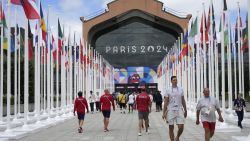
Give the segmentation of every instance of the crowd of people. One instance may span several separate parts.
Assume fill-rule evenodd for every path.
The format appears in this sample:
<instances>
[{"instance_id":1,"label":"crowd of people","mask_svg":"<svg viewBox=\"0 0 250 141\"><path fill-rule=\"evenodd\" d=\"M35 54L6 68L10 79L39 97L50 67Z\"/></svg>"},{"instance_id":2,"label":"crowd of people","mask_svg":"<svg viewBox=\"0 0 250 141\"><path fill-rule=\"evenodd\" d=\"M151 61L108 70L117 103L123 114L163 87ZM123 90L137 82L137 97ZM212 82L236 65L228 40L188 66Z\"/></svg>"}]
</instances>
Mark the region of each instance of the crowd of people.
<instances>
[{"instance_id":1,"label":"crowd of people","mask_svg":"<svg viewBox=\"0 0 250 141\"><path fill-rule=\"evenodd\" d=\"M74 108L74 116L77 111L79 122L78 132L80 133L84 132L82 126L83 126L85 114L85 108L88 114L89 110L89 104L90 106L90 110L93 115L95 108L97 112L102 112L103 116L104 132L110 131L108 127L109 123L109 119L111 114L111 110L115 111L116 107L120 108L120 114L133 113L136 109L138 112L138 136L142 136L142 129L145 127L146 134L149 134L149 115L152 110L152 104L155 103L156 112L163 111L162 119L165 120L169 127L169 137L171 141L179 141L180 137L184 130L185 119L187 116L187 108L183 89L177 85L177 77L172 75L171 80L172 86L168 88L164 94L162 95L160 91L153 92L151 91L147 92L145 85L142 85L140 92L123 92L110 94L109 90L105 89L103 94L100 97L98 92L95 96L91 90L88 100L90 104L87 103L87 99L82 96L82 92L78 92L78 98L75 99ZM199 125L201 120L204 130L204 135L205 141L210 141L214 134L215 130L216 121L216 117L215 112L217 112L219 116L218 121L223 122L224 120L221 113L220 108L219 101L215 98L210 95L209 88L204 88L203 92L204 96L198 102L196 108L196 124ZM235 110L237 114L238 118L238 125L241 129L242 127L241 121L242 122L244 115L244 108L246 107L244 99L243 100L240 93L237 98L234 102ZM178 129L176 136L175 137L174 128L175 123L177 125ZM162 109L162 104L164 105Z\"/></svg>"}]
</instances>

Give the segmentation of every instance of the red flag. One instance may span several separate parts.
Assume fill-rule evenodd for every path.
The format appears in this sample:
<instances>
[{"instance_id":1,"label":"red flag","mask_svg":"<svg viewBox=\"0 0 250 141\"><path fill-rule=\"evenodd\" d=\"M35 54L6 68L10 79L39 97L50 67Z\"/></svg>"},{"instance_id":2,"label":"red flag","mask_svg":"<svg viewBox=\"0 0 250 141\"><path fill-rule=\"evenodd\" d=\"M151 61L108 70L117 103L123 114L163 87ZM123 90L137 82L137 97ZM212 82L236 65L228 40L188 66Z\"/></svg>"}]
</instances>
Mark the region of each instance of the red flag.
<instances>
[{"instance_id":1,"label":"red flag","mask_svg":"<svg viewBox=\"0 0 250 141\"><path fill-rule=\"evenodd\" d=\"M208 40L208 34L206 30L206 17L204 17L204 14L202 14L201 24L200 28L201 38L201 42L203 42L203 32L205 32L205 42L209 41ZM205 29L204 27L205 31L203 31L203 18L205 18L204 20L205 22Z\"/></svg>"},{"instance_id":2,"label":"red flag","mask_svg":"<svg viewBox=\"0 0 250 141\"><path fill-rule=\"evenodd\" d=\"M38 10L36 6L35 0L20 0L21 3L24 10L25 14L28 19L40 19L39 11Z\"/></svg>"},{"instance_id":3,"label":"red flag","mask_svg":"<svg viewBox=\"0 0 250 141\"><path fill-rule=\"evenodd\" d=\"M81 41L81 38L80 41L80 59L81 65L83 62L83 45Z\"/></svg>"},{"instance_id":4,"label":"red flag","mask_svg":"<svg viewBox=\"0 0 250 141\"><path fill-rule=\"evenodd\" d=\"M21 1L19 0L10 0L11 3L17 5L21 5Z\"/></svg>"}]
</instances>

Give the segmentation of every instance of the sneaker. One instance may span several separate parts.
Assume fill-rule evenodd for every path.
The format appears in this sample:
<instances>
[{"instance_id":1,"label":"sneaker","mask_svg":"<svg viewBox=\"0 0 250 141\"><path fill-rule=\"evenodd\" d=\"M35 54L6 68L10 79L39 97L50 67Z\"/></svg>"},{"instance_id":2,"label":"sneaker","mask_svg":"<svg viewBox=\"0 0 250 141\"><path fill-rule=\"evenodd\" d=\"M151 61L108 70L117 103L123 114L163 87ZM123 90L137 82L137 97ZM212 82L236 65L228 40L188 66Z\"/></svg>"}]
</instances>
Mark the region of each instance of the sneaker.
<instances>
[{"instance_id":1,"label":"sneaker","mask_svg":"<svg viewBox=\"0 0 250 141\"><path fill-rule=\"evenodd\" d=\"M82 128L79 128L78 131L78 133L82 133Z\"/></svg>"},{"instance_id":2,"label":"sneaker","mask_svg":"<svg viewBox=\"0 0 250 141\"><path fill-rule=\"evenodd\" d=\"M140 133L138 133L138 136L142 136L142 134Z\"/></svg>"},{"instance_id":3,"label":"sneaker","mask_svg":"<svg viewBox=\"0 0 250 141\"><path fill-rule=\"evenodd\" d=\"M149 129L147 129L146 134L150 134Z\"/></svg>"}]
</instances>

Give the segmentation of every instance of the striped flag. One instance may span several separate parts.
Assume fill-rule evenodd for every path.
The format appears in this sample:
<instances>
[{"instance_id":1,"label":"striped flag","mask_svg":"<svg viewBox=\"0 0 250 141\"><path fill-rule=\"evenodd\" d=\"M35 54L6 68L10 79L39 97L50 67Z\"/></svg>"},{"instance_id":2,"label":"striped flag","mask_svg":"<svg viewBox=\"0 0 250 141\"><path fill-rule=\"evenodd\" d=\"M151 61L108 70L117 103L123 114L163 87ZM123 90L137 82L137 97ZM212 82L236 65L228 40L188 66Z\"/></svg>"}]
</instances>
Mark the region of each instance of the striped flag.
<instances>
[{"instance_id":1,"label":"striped flag","mask_svg":"<svg viewBox=\"0 0 250 141\"><path fill-rule=\"evenodd\" d=\"M34 19L40 19L40 16L38 10L36 6L36 4L35 0L11 0L10 2L13 4L18 5L22 5L23 8L25 13L26 17L31 20Z\"/></svg>"},{"instance_id":2,"label":"striped flag","mask_svg":"<svg viewBox=\"0 0 250 141\"><path fill-rule=\"evenodd\" d=\"M41 15L40 25L42 32L42 37L45 43L46 43L46 37L47 35L46 26L43 14L41 2L40 4L40 17Z\"/></svg>"},{"instance_id":3,"label":"striped flag","mask_svg":"<svg viewBox=\"0 0 250 141\"><path fill-rule=\"evenodd\" d=\"M58 20L58 46L59 52L62 51L63 41L63 35L60 23L59 18Z\"/></svg>"}]
</instances>

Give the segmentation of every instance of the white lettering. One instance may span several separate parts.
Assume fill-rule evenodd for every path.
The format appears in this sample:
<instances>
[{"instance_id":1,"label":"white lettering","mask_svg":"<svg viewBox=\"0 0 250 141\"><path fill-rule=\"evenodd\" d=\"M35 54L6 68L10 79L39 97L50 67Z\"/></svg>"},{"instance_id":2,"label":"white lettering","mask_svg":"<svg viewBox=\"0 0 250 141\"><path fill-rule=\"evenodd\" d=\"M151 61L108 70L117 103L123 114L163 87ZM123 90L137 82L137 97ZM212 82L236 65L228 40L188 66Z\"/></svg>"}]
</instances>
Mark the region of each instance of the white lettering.
<instances>
[{"instance_id":1,"label":"white lettering","mask_svg":"<svg viewBox=\"0 0 250 141\"><path fill-rule=\"evenodd\" d=\"M160 53L161 51L161 46L157 46L157 52Z\"/></svg>"},{"instance_id":2,"label":"white lettering","mask_svg":"<svg viewBox=\"0 0 250 141\"><path fill-rule=\"evenodd\" d=\"M145 53L145 46L141 46L141 53Z\"/></svg>"},{"instance_id":3,"label":"white lettering","mask_svg":"<svg viewBox=\"0 0 250 141\"><path fill-rule=\"evenodd\" d=\"M125 46L120 46L120 53L126 53L125 48Z\"/></svg>"},{"instance_id":4,"label":"white lettering","mask_svg":"<svg viewBox=\"0 0 250 141\"><path fill-rule=\"evenodd\" d=\"M154 46L148 46L147 51L150 52L154 52Z\"/></svg>"},{"instance_id":5,"label":"white lettering","mask_svg":"<svg viewBox=\"0 0 250 141\"><path fill-rule=\"evenodd\" d=\"M136 46L132 46L132 53L136 53Z\"/></svg>"},{"instance_id":6,"label":"white lettering","mask_svg":"<svg viewBox=\"0 0 250 141\"><path fill-rule=\"evenodd\" d=\"M117 45L116 47L115 45L113 48L113 53L116 54L119 52L118 49Z\"/></svg>"},{"instance_id":7,"label":"white lettering","mask_svg":"<svg viewBox=\"0 0 250 141\"><path fill-rule=\"evenodd\" d=\"M106 46L106 53L108 53L111 49L111 47L110 46Z\"/></svg>"}]
</instances>

